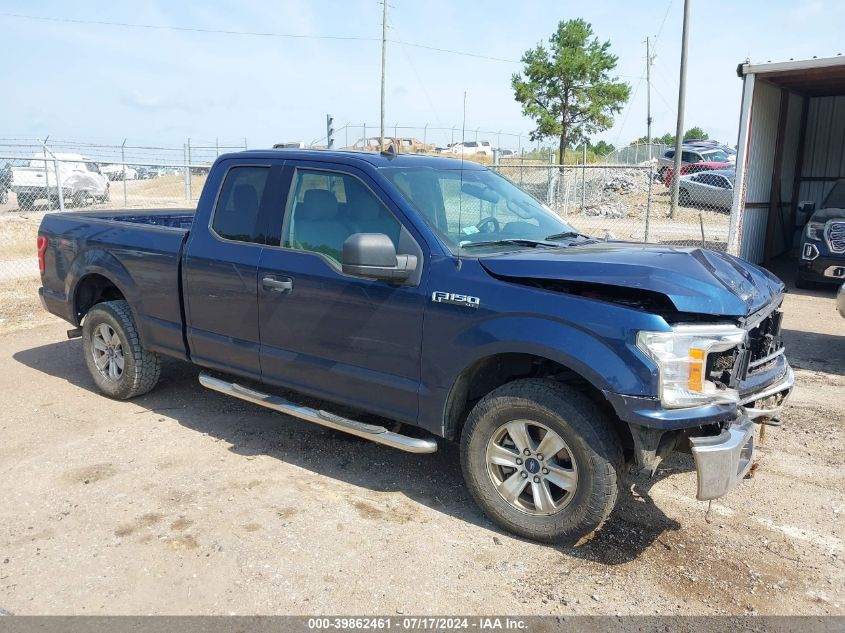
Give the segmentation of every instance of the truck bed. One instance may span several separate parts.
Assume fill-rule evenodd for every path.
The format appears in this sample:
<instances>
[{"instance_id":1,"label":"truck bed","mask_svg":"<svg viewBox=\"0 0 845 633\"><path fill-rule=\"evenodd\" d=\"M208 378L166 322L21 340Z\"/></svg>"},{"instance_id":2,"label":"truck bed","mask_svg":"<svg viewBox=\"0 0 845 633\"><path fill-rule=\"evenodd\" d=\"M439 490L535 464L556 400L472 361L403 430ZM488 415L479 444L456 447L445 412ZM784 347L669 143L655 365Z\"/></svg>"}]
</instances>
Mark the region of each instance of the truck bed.
<instances>
[{"instance_id":1,"label":"truck bed","mask_svg":"<svg viewBox=\"0 0 845 633\"><path fill-rule=\"evenodd\" d=\"M143 338L151 349L178 356L185 356L180 271L181 251L189 233L194 211L178 209L159 209L155 210L112 210L46 214L38 234L47 238L41 291L42 300L48 309L74 323L79 323L80 304L86 301L85 292L78 289L91 287L91 278L101 273L111 279L133 308L137 325Z\"/></svg>"},{"instance_id":2,"label":"truck bed","mask_svg":"<svg viewBox=\"0 0 845 633\"><path fill-rule=\"evenodd\" d=\"M189 230L195 213L193 209L160 209L142 210L126 209L122 210L112 210L96 212L80 212L72 215L79 217L87 217L102 220L123 222Z\"/></svg>"}]
</instances>

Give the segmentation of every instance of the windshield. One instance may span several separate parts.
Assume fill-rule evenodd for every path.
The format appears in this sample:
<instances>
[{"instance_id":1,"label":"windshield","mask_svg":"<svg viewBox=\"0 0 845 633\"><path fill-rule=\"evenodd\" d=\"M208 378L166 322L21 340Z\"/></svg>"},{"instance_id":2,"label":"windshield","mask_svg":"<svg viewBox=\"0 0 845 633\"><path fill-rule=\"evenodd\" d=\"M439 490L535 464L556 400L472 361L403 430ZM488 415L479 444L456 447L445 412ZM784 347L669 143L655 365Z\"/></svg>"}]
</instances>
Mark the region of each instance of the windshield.
<instances>
[{"instance_id":1,"label":"windshield","mask_svg":"<svg viewBox=\"0 0 845 633\"><path fill-rule=\"evenodd\" d=\"M489 170L467 169L449 169L426 167L386 167L381 170L420 213L454 254L461 247L471 246L475 254L507 248L532 247L531 242L542 242L551 239L560 239L561 234L579 235L576 231L548 208L501 176Z\"/></svg>"},{"instance_id":2,"label":"windshield","mask_svg":"<svg viewBox=\"0 0 845 633\"><path fill-rule=\"evenodd\" d=\"M704 157L705 161L712 162L730 162L727 153L722 150L710 150L712 151L702 152L702 156Z\"/></svg>"}]
</instances>

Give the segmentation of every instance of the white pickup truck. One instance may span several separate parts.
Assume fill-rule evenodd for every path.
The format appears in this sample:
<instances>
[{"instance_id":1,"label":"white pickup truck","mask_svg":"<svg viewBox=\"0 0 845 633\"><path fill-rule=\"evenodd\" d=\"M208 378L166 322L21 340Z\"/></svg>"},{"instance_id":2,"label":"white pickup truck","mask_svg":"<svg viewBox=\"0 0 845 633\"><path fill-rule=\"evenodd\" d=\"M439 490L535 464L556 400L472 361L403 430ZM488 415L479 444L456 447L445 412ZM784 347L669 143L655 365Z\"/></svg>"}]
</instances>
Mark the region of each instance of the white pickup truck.
<instances>
[{"instance_id":1,"label":"white pickup truck","mask_svg":"<svg viewBox=\"0 0 845 633\"><path fill-rule=\"evenodd\" d=\"M101 173L98 164L81 154L65 153L49 153L45 155L41 153L34 155L29 161L28 166L12 168L10 190L17 195L19 209L32 209L35 201L41 199L47 200L54 207L58 206L60 192L57 183L57 176L61 189L61 196L73 206L83 206L90 199L101 202L109 200L109 179Z\"/></svg>"}]
</instances>

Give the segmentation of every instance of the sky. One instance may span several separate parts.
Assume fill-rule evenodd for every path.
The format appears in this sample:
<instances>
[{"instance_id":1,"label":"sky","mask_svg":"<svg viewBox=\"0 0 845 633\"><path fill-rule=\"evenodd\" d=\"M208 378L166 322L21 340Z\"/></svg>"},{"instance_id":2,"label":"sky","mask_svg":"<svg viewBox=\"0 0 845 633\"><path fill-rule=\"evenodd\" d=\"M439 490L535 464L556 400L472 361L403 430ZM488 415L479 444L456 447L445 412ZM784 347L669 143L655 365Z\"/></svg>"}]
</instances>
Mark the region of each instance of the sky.
<instances>
[{"instance_id":1,"label":"sky","mask_svg":"<svg viewBox=\"0 0 845 633\"><path fill-rule=\"evenodd\" d=\"M119 144L127 137L130 143L181 145L188 138L208 142L266 147L281 141L314 141L325 135L326 114L332 113L339 146L361 138L365 122L368 135L378 135L382 6L379 0L150 0L116 1L0 0L0 51L4 89L0 104L0 138L41 137ZM514 100L510 80L524 51L549 38L559 20L583 17L619 58L616 74L632 86L631 100L611 128L595 136L619 147L646 133L645 38L653 38L656 56L652 70L652 105L655 136L675 129L683 0L573 2L562 0L389 0L388 38L410 44L388 43L386 120L389 133L394 125L419 127L406 133L442 144L461 134L464 95L466 91L466 138L487 139L504 147L526 146L532 125ZM747 59L760 62L845 54L840 25L845 24L845 3L840 0L692 0L685 127L700 126L714 138L735 144L742 87L735 66ZM322 39L235 35L29 19L8 14L75 20L358 39ZM486 57L475 57L437 51L409 44L449 49Z\"/></svg>"}]
</instances>

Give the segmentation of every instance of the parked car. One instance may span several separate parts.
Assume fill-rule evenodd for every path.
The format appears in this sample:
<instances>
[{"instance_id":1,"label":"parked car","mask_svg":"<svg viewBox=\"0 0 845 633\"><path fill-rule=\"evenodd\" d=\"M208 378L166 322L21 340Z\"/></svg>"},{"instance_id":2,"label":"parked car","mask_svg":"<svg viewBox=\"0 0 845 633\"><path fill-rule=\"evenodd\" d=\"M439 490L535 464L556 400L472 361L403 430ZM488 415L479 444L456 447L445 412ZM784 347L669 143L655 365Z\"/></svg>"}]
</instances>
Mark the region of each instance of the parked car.
<instances>
[{"instance_id":1,"label":"parked car","mask_svg":"<svg viewBox=\"0 0 845 633\"><path fill-rule=\"evenodd\" d=\"M157 178L159 175L158 169L153 167L147 166L136 166L135 168L137 180L147 180Z\"/></svg>"},{"instance_id":2,"label":"parked car","mask_svg":"<svg viewBox=\"0 0 845 633\"><path fill-rule=\"evenodd\" d=\"M11 191L16 194L19 208L26 210L31 209L38 199L48 200L53 207L58 206L60 194L65 199L69 199L69 205L82 206L90 199L102 202L109 199L109 183L96 162L80 154L68 153L50 153L45 161L44 153L37 153L28 162L27 166L13 167L11 171Z\"/></svg>"},{"instance_id":3,"label":"parked car","mask_svg":"<svg viewBox=\"0 0 845 633\"><path fill-rule=\"evenodd\" d=\"M735 164L736 158L736 149L713 140L693 140L691 141L685 141L684 146L693 149L707 150L710 149L718 149L725 153L727 157L727 161Z\"/></svg>"},{"instance_id":4,"label":"parked car","mask_svg":"<svg viewBox=\"0 0 845 633\"><path fill-rule=\"evenodd\" d=\"M499 149L498 152L500 158L513 158L518 155L516 151L511 149Z\"/></svg>"},{"instance_id":5,"label":"parked car","mask_svg":"<svg viewBox=\"0 0 845 633\"><path fill-rule=\"evenodd\" d=\"M376 136L357 140L354 144L343 149L349 150L378 152L382 141L381 137ZM389 136L385 136L383 139L385 149L389 148L392 145L396 150L398 152L401 145L399 139Z\"/></svg>"},{"instance_id":6,"label":"parked car","mask_svg":"<svg viewBox=\"0 0 845 633\"><path fill-rule=\"evenodd\" d=\"M456 170L454 158L305 150L265 150L223 155L214 163L196 210L119 211L46 214L37 233L43 307L77 327L69 335L82 337L82 359L98 388L109 397L125 400L149 391L159 382L160 356L170 356L202 366L201 384L212 390L382 444L414 453L433 453L441 440L459 443L462 469L470 493L493 522L521 536L548 542L574 542L599 527L613 510L626 462L651 473L673 449L692 451L698 476L697 498L707 500L723 496L742 481L754 461L754 422L777 416L795 380L783 351L780 329L784 285L767 271L724 253L636 243L598 241L585 236L506 179L473 161ZM273 393L283 388L325 402L317 408Z\"/></svg>"},{"instance_id":7,"label":"parked car","mask_svg":"<svg viewBox=\"0 0 845 633\"><path fill-rule=\"evenodd\" d=\"M493 150L489 141L464 141L464 142L453 144L448 150L449 154L460 155L481 155L492 156Z\"/></svg>"},{"instance_id":8,"label":"parked car","mask_svg":"<svg viewBox=\"0 0 845 633\"><path fill-rule=\"evenodd\" d=\"M734 166L727 162L698 162L682 164L681 169L681 179L685 176L708 171L718 171L729 170ZM670 167L664 168L662 176L662 181L667 188L671 188L674 180L674 169Z\"/></svg>"},{"instance_id":9,"label":"parked car","mask_svg":"<svg viewBox=\"0 0 845 633\"><path fill-rule=\"evenodd\" d=\"M692 164L699 164L718 165L722 168L732 167L735 163L735 156L732 164L729 154L724 150L718 147L683 145L681 159L682 169L681 174L694 173L694 171L685 171L684 166ZM658 159L658 173L666 183L667 174L673 172L674 164L675 148L669 148Z\"/></svg>"},{"instance_id":10,"label":"parked car","mask_svg":"<svg viewBox=\"0 0 845 633\"><path fill-rule=\"evenodd\" d=\"M826 197L820 209L816 210L814 202L801 202L796 215L799 226L803 225L799 267L796 285L800 288L807 287L811 282L826 283L841 283L845 277L845 179L840 179L834 185ZM809 220L803 224L809 215Z\"/></svg>"},{"instance_id":11,"label":"parked car","mask_svg":"<svg viewBox=\"0 0 845 633\"><path fill-rule=\"evenodd\" d=\"M712 171L706 171L681 177L679 185L678 200L679 204L685 206L700 206L717 209L730 210L733 199L733 191L735 179L735 170L723 169Z\"/></svg>"},{"instance_id":12,"label":"parked car","mask_svg":"<svg viewBox=\"0 0 845 633\"><path fill-rule=\"evenodd\" d=\"M12 167L10 163L6 162L2 168L0 168L0 204L4 204L8 202L8 194L11 186L12 174Z\"/></svg>"},{"instance_id":13,"label":"parked car","mask_svg":"<svg viewBox=\"0 0 845 633\"><path fill-rule=\"evenodd\" d=\"M134 168L127 165L113 164L102 166L101 171L110 181L137 180L137 170Z\"/></svg>"},{"instance_id":14,"label":"parked car","mask_svg":"<svg viewBox=\"0 0 845 633\"><path fill-rule=\"evenodd\" d=\"M427 144L413 137L403 137L398 139L399 145L397 151L404 153L426 153L434 151L435 146L431 144Z\"/></svg>"}]
</instances>

